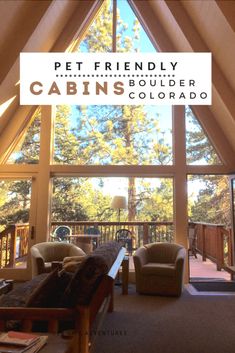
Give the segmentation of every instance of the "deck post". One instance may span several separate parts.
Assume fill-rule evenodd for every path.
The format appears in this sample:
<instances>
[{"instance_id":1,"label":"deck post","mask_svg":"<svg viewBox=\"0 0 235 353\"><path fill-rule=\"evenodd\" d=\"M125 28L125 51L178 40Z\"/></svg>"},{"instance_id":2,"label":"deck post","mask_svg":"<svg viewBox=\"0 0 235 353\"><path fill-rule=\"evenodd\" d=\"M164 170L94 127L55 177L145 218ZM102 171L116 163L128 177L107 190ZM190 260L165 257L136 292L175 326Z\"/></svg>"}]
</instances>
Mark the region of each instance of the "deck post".
<instances>
[{"instance_id":1,"label":"deck post","mask_svg":"<svg viewBox=\"0 0 235 353\"><path fill-rule=\"evenodd\" d=\"M6 251L7 253L8 241L9 237L8 237L10 232L10 238L11 236L10 243L10 249L9 260L9 264L6 266L12 268L15 266L16 248L16 225L12 225L9 231L10 231L7 235Z\"/></svg>"},{"instance_id":2,"label":"deck post","mask_svg":"<svg viewBox=\"0 0 235 353\"><path fill-rule=\"evenodd\" d=\"M149 228L148 223L144 223L143 226L143 244L148 244L149 240Z\"/></svg>"},{"instance_id":3,"label":"deck post","mask_svg":"<svg viewBox=\"0 0 235 353\"><path fill-rule=\"evenodd\" d=\"M228 262L229 266L232 266L233 264L233 254L232 239L232 230L231 228L227 231L229 232L228 235Z\"/></svg>"},{"instance_id":4,"label":"deck post","mask_svg":"<svg viewBox=\"0 0 235 353\"><path fill-rule=\"evenodd\" d=\"M223 235L221 231L221 227L219 226L217 226L216 229L216 261L217 271L221 271L224 261L223 240Z\"/></svg>"},{"instance_id":5,"label":"deck post","mask_svg":"<svg viewBox=\"0 0 235 353\"><path fill-rule=\"evenodd\" d=\"M201 224L200 231L201 231L202 243L202 261L206 261L206 234L205 230L206 226L203 224Z\"/></svg>"}]
</instances>

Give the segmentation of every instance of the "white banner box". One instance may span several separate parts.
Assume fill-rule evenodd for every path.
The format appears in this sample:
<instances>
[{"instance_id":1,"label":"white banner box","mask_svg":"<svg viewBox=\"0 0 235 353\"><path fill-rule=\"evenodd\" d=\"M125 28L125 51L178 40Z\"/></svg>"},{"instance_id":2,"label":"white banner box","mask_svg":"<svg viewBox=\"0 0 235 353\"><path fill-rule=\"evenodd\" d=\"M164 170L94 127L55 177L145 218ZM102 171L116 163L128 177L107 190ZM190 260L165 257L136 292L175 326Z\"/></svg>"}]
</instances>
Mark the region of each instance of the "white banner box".
<instances>
[{"instance_id":1,"label":"white banner box","mask_svg":"<svg viewBox=\"0 0 235 353\"><path fill-rule=\"evenodd\" d=\"M81 53L20 53L20 105L54 105L63 104L86 105L211 105L211 53Z\"/></svg>"}]
</instances>

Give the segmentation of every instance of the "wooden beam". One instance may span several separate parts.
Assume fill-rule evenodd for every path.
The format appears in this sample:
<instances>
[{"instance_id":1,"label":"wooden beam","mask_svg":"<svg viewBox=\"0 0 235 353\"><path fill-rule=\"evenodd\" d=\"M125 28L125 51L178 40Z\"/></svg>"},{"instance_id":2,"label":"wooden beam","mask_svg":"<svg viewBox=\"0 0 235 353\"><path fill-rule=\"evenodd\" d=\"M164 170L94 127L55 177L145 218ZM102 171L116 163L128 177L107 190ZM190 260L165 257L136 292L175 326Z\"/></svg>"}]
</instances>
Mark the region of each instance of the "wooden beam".
<instances>
[{"instance_id":1,"label":"wooden beam","mask_svg":"<svg viewBox=\"0 0 235 353\"><path fill-rule=\"evenodd\" d=\"M0 2L1 22L5 21L4 15L4 11L13 11L12 7L17 7L19 8L17 12L14 16L9 23L9 18L7 18L8 22L5 24L8 29L3 42L0 48L1 55L0 56L0 65L1 69L0 74L0 83L9 71L12 65L13 65L22 49L25 45L30 37L35 28L38 24L50 5L52 0L46 1L21 1L13 3L4 1L5 2Z\"/></svg>"},{"instance_id":2,"label":"wooden beam","mask_svg":"<svg viewBox=\"0 0 235 353\"><path fill-rule=\"evenodd\" d=\"M223 14L233 31L235 32L235 2L230 0L216 0L215 2Z\"/></svg>"},{"instance_id":3,"label":"wooden beam","mask_svg":"<svg viewBox=\"0 0 235 353\"><path fill-rule=\"evenodd\" d=\"M12 173L20 175L21 174L34 174L38 172L38 165L36 164L11 164L7 165L0 165L0 173L5 173L9 174Z\"/></svg>"},{"instance_id":4,"label":"wooden beam","mask_svg":"<svg viewBox=\"0 0 235 353\"><path fill-rule=\"evenodd\" d=\"M117 43L116 39L117 23L117 1L115 0L113 0L113 15L112 22L113 20L112 31L112 52L115 53L117 48L116 49Z\"/></svg>"},{"instance_id":5,"label":"wooden beam","mask_svg":"<svg viewBox=\"0 0 235 353\"><path fill-rule=\"evenodd\" d=\"M108 166L98 165L90 166L92 165L83 165L79 166L75 165L51 165L51 172L52 176L61 176L65 175L76 176L94 176L92 177L99 176L122 176L126 177L131 176L137 176L154 177L156 174L156 177L172 177L174 172L174 167L169 165L165 166L161 166L129 165L113 165Z\"/></svg>"},{"instance_id":6,"label":"wooden beam","mask_svg":"<svg viewBox=\"0 0 235 353\"><path fill-rule=\"evenodd\" d=\"M128 0L128 2L132 8L137 17L151 41L155 48L156 48L160 51L165 52L172 52L176 51L174 46L165 31L160 22L157 18L150 5L148 1Z\"/></svg>"},{"instance_id":7,"label":"wooden beam","mask_svg":"<svg viewBox=\"0 0 235 353\"><path fill-rule=\"evenodd\" d=\"M51 106L42 106L41 111L41 130L40 139L41 143L40 152L40 157L38 179L37 201L36 230L36 235L35 242L38 243L48 240L50 228L50 219L51 209L50 210L51 193L50 165L52 162L52 154L54 141L53 140L54 123L55 113L55 108Z\"/></svg>"},{"instance_id":8,"label":"wooden beam","mask_svg":"<svg viewBox=\"0 0 235 353\"><path fill-rule=\"evenodd\" d=\"M233 169L223 165L188 165L186 169L188 175L189 174L194 174L199 175L197 174L206 175L212 174L213 175L217 174L218 175L231 174L235 172L235 167L233 167Z\"/></svg>"},{"instance_id":9,"label":"wooden beam","mask_svg":"<svg viewBox=\"0 0 235 353\"><path fill-rule=\"evenodd\" d=\"M173 132L174 140L173 138L174 160L175 167L174 188L174 216L173 223L174 221L175 242L181 244L188 250L188 220L187 197L187 181L186 158L186 152L185 117L184 106L173 106ZM185 279L185 283L187 283L189 279L188 264L187 258L186 257Z\"/></svg>"},{"instance_id":10,"label":"wooden beam","mask_svg":"<svg viewBox=\"0 0 235 353\"><path fill-rule=\"evenodd\" d=\"M85 1L79 1L76 9L67 23L63 30L60 34L58 38L51 51L54 52L64 52L71 44L71 42L75 42L73 46L81 42L82 37L91 23L105 0L87 0Z\"/></svg>"}]
</instances>

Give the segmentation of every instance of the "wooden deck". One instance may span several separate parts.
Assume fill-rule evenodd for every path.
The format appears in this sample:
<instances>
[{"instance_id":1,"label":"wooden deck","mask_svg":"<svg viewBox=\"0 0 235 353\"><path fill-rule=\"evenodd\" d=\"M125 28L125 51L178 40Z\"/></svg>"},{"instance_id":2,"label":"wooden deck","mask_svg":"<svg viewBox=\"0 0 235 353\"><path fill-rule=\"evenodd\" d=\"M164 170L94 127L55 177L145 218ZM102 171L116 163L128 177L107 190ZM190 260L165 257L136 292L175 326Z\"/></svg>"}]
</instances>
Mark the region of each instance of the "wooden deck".
<instances>
[{"instance_id":1,"label":"wooden deck","mask_svg":"<svg viewBox=\"0 0 235 353\"><path fill-rule=\"evenodd\" d=\"M212 262L208 259L204 262L202 260L202 256L198 254L197 255L197 259L191 255L189 259L190 271L190 276L191 280L200 280L200 279L204 280L208 279L209 280L230 280L230 274L227 272L223 270L219 271L216 270L216 264ZM130 259L129 268L132 272L134 269L133 257L131 255Z\"/></svg>"},{"instance_id":2,"label":"wooden deck","mask_svg":"<svg viewBox=\"0 0 235 353\"><path fill-rule=\"evenodd\" d=\"M230 274L222 269L221 271L217 271L216 266L216 264L212 262L208 259L206 261L202 261L202 259L201 255L197 254L197 260L194 256L190 256L189 260L190 272L190 277L192 280L201 279L209 279L226 280L230 280Z\"/></svg>"}]
</instances>

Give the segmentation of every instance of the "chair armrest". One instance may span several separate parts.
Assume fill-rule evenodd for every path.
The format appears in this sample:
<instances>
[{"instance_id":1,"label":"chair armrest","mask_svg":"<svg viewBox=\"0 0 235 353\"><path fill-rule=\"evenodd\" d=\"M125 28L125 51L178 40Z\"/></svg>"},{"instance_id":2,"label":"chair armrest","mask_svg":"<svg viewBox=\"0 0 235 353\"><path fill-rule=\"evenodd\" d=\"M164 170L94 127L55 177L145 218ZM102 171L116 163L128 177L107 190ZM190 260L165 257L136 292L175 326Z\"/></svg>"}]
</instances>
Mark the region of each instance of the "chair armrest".
<instances>
[{"instance_id":1,"label":"chair armrest","mask_svg":"<svg viewBox=\"0 0 235 353\"><path fill-rule=\"evenodd\" d=\"M40 253L39 250L34 247L29 251L31 251L31 255L32 269L33 276L35 276L37 275L45 272L45 266L44 259Z\"/></svg>"},{"instance_id":2,"label":"chair armrest","mask_svg":"<svg viewBox=\"0 0 235 353\"><path fill-rule=\"evenodd\" d=\"M140 271L141 267L147 263L147 249L144 247L140 247L135 253L133 257L134 262L135 266L135 270Z\"/></svg>"},{"instance_id":3,"label":"chair armrest","mask_svg":"<svg viewBox=\"0 0 235 353\"><path fill-rule=\"evenodd\" d=\"M176 258L175 265L177 273L182 273L183 271L184 263L186 255L186 252L185 248L183 248L179 250Z\"/></svg>"}]
</instances>

